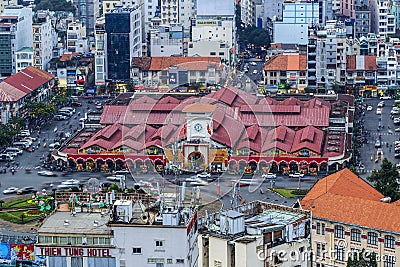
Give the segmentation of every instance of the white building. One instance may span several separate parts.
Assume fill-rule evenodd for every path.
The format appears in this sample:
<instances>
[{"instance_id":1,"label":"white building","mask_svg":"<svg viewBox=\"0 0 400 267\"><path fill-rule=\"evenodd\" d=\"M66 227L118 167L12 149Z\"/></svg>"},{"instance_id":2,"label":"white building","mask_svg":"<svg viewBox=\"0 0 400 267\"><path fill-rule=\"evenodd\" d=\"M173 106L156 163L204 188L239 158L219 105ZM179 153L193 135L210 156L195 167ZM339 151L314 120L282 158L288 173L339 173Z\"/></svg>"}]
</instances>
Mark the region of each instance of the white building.
<instances>
[{"instance_id":1,"label":"white building","mask_svg":"<svg viewBox=\"0 0 400 267\"><path fill-rule=\"evenodd\" d=\"M15 55L17 51L25 47L32 47L32 12L31 8L19 6L9 6L4 9L3 15L0 16L0 37L2 44L2 48L0 48L1 54L0 58L5 57L0 64L0 73L4 76L8 76L13 73L16 73L16 59Z\"/></svg>"},{"instance_id":2,"label":"white building","mask_svg":"<svg viewBox=\"0 0 400 267\"><path fill-rule=\"evenodd\" d=\"M391 13L391 1L387 0L377 0L375 1L369 1L370 8L372 17L371 22L371 30L378 35L386 37L392 35L396 34L396 26L395 15Z\"/></svg>"},{"instance_id":3,"label":"white building","mask_svg":"<svg viewBox=\"0 0 400 267\"><path fill-rule=\"evenodd\" d=\"M15 6L19 3L18 2L17 0L1 0L0 3L0 14L2 14L4 10L5 7L11 5L11 6Z\"/></svg>"},{"instance_id":4,"label":"white building","mask_svg":"<svg viewBox=\"0 0 400 267\"><path fill-rule=\"evenodd\" d=\"M172 266L193 267L198 266L197 227L197 215L196 211L188 208L179 208L176 206L164 206L160 214L156 215L151 212L145 212L146 208L139 200L132 205L132 201L116 201L114 204L113 219L109 224L110 228L114 234L114 241L116 248L123 251L119 257L119 262L116 267L129 266L129 262L135 266Z\"/></svg>"},{"instance_id":5,"label":"white building","mask_svg":"<svg viewBox=\"0 0 400 267\"><path fill-rule=\"evenodd\" d=\"M157 29L150 30L150 57L161 56L184 56L184 30L182 26L161 26Z\"/></svg>"},{"instance_id":6,"label":"white building","mask_svg":"<svg viewBox=\"0 0 400 267\"><path fill-rule=\"evenodd\" d=\"M182 24L185 28L189 28L191 19L193 19L195 14L195 4L194 0L181 1L175 0L171 0L167 1L160 1L161 5L160 7L162 24L165 25Z\"/></svg>"},{"instance_id":7,"label":"white building","mask_svg":"<svg viewBox=\"0 0 400 267\"><path fill-rule=\"evenodd\" d=\"M257 267L270 266L291 267L295 266L302 267L310 266L311 262L307 254L310 249L310 239L311 213L296 209L257 201L240 206L235 209L220 212L206 217L199 224L201 227L199 238L199 266L220 266L243 267ZM288 252L285 255L277 252Z\"/></svg>"},{"instance_id":8,"label":"white building","mask_svg":"<svg viewBox=\"0 0 400 267\"><path fill-rule=\"evenodd\" d=\"M246 26L255 26L255 2L254 0L242 0L241 2L240 0L241 12L241 22Z\"/></svg>"},{"instance_id":9,"label":"white building","mask_svg":"<svg viewBox=\"0 0 400 267\"><path fill-rule=\"evenodd\" d=\"M81 22L73 21L75 22L70 22L67 27L67 51L70 52L87 53L88 51L88 41L86 35L86 27Z\"/></svg>"},{"instance_id":10,"label":"white building","mask_svg":"<svg viewBox=\"0 0 400 267\"><path fill-rule=\"evenodd\" d=\"M57 43L57 34L52 26L50 17L47 11L41 11L36 14L32 28L33 40L33 65L37 68L47 70L47 64L52 58L53 49Z\"/></svg>"},{"instance_id":11,"label":"white building","mask_svg":"<svg viewBox=\"0 0 400 267\"><path fill-rule=\"evenodd\" d=\"M16 58L16 72L19 72L24 69L28 67L33 65L33 51L32 47L26 47L17 51L15 56Z\"/></svg>"},{"instance_id":12,"label":"white building","mask_svg":"<svg viewBox=\"0 0 400 267\"><path fill-rule=\"evenodd\" d=\"M273 29L273 43L284 43L307 44L308 40L308 25L319 22L319 6L318 2L313 2L300 1L296 2L284 2L282 10L283 10L282 18L277 17L274 22Z\"/></svg>"},{"instance_id":13,"label":"white building","mask_svg":"<svg viewBox=\"0 0 400 267\"><path fill-rule=\"evenodd\" d=\"M227 62L232 62L231 54L236 51L235 26L235 22L234 17L235 13L234 8L234 2L229 0L215 2L211 2L204 0L200 0L197 4L197 16L193 26L192 27L192 42L189 43L188 50L188 56L215 56L220 57Z\"/></svg>"},{"instance_id":14,"label":"white building","mask_svg":"<svg viewBox=\"0 0 400 267\"><path fill-rule=\"evenodd\" d=\"M95 34L95 52L94 50L95 56L95 85L98 86L105 85L106 70L105 65L106 44L105 41L106 40L105 33L105 18L103 17L98 19L97 19L96 23Z\"/></svg>"}]
</instances>

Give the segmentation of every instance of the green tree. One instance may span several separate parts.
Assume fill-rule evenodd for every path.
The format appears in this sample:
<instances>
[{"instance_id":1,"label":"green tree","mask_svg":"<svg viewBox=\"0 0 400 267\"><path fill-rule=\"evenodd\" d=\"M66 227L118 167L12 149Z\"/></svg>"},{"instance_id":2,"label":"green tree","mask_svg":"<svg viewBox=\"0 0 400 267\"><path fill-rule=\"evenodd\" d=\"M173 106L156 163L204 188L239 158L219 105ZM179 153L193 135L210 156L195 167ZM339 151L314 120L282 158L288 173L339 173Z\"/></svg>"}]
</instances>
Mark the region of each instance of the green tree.
<instances>
[{"instance_id":1,"label":"green tree","mask_svg":"<svg viewBox=\"0 0 400 267\"><path fill-rule=\"evenodd\" d=\"M362 251L358 253L355 252L354 254L350 255L347 261L347 267L376 267L377 265L376 258L376 254L374 253L367 253L363 248Z\"/></svg>"},{"instance_id":2,"label":"green tree","mask_svg":"<svg viewBox=\"0 0 400 267\"><path fill-rule=\"evenodd\" d=\"M381 166L379 170L374 170L369 178L367 179L373 183L375 188L385 196L390 197L392 201L396 201L400 199L400 195L398 191L399 186L397 182L400 178L398 171L395 165L385 158L384 158L382 162Z\"/></svg>"},{"instance_id":3,"label":"green tree","mask_svg":"<svg viewBox=\"0 0 400 267\"><path fill-rule=\"evenodd\" d=\"M67 18L70 13L75 13L75 8L72 3L72 1L60 0L35 0L35 6L34 11L42 10L46 10L53 11L55 20L53 22L52 20L52 25L55 31L58 32L58 28L59 24L62 19Z\"/></svg>"}]
</instances>

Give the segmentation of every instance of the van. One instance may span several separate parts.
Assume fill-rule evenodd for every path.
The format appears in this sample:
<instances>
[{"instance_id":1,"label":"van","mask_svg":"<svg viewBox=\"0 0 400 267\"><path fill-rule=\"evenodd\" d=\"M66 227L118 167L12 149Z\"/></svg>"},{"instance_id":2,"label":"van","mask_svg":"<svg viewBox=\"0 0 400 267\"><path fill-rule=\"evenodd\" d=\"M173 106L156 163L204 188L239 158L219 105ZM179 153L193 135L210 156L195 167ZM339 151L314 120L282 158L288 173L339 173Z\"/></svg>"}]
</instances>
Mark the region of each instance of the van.
<instances>
[{"instance_id":1,"label":"van","mask_svg":"<svg viewBox=\"0 0 400 267\"><path fill-rule=\"evenodd\" d=\"M21 149L25 149L29 148L29 143L27 142L15 142L14 141L13 146Z\"/></svg>"},{"instance_id":2,"label":"van","mask_svg":"<svg viewBox=\"0 0 400 267\"><path fill-rule=\"evenodd\" d=\"M0 154L0 161L12 161L14 159L11 155L7 154Z\"/></svg>"},{"instance_id":3,"label":"van","mask_svg":"<svg viewBox=\"0 0 400 267\"><path fill-rule=\"evenodd\" d=\"M12 152L18 154L16 155L21 155L23 154L23 150L20 149L15 147L8 147L7 149L6 147L5 153L7 154L8 152Z\"/></svg>"},{"instance_id":4,"label":"van","mask_svg":"<svg viewBox=\"0 0 400 267\"><path fill-rule=\"evenodd\" d=\"M65 111L65 110L70 112L75 113L76 111L74 108L70 107L64 107L59 110L61 111Z\"/></svg>"},{"instance_id":5,"label":"van","mask_svg":"<svg viewBox=\"0 0 400 267\"><path fill-rule=\"evenodd\" d=\"M71 112L67 110L61 110L57 113L60 113L57 115L72 116L73 115L72 112Z\"/></svg>"}]
</instances>

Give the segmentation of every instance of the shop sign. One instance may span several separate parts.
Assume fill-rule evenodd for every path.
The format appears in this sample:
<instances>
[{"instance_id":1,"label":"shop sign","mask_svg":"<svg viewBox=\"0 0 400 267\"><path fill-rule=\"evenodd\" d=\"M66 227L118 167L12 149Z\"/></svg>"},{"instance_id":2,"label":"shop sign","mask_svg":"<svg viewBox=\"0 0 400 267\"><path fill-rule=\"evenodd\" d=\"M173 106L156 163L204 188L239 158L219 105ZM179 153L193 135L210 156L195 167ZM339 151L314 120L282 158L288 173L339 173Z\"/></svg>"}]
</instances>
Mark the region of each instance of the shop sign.
<instances>
[{"instance_id":1,"label":"shop sign","mask_svg":"<svg viewBox=\"0 0 400 267\"><path fill-rule=\"evenodd\" d=\"M103 248L87 248L67 247L40 247L40 250L36 252L40 252L40 255L45 256L55 256L76 257L112 257L109 249Z\"/></svg>"}]
</instances>

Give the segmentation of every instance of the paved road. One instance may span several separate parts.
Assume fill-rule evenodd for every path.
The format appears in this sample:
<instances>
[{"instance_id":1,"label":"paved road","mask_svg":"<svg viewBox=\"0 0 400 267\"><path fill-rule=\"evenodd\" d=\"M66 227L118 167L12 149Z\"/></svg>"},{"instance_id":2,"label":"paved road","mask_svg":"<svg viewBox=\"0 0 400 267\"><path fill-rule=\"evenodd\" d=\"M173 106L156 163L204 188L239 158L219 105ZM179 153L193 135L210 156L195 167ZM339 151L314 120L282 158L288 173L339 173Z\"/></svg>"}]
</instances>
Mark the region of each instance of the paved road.
<instances>
[{"instance_id":1,"label":"paved road","mask_svg":"<svg viewBox=\"0 0 400 267\"><path fill-rule=\"evenodd\" d=\"M385 106L383 109L382 115L377 115L376 112L377 104L382 100L374 99L368 99L364 102L368 105L373 105L373 111L365 111L364 121L364 130L369 131L370 135L368 138L368 144L364 144L360 149L360 161L364 164L365 168L365 173L360 175L363 177L369 176L373 169L380 169L381 160L377 163L371 160L371 156L376 157L377 150L374 146L375 140L379 138L380 134L382 138L382 147L383 153L386 158L393 163L398 163L399 159L394 159L394 155L393 146L391 149L389 144L393 144L394 141L400 139L400 133L393 130L398 127L393 124L390 113L394 100L385 100ZM382 123L383 123L384 129L378 131L379 120L380 118ZM386 147L386 143L388 143L390 147ZM399 114L396 117L400 116Z\"/></svg>"}]
</instances>

